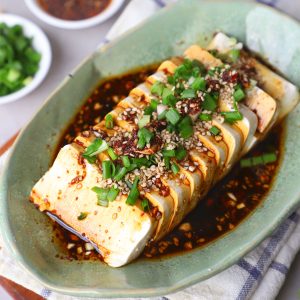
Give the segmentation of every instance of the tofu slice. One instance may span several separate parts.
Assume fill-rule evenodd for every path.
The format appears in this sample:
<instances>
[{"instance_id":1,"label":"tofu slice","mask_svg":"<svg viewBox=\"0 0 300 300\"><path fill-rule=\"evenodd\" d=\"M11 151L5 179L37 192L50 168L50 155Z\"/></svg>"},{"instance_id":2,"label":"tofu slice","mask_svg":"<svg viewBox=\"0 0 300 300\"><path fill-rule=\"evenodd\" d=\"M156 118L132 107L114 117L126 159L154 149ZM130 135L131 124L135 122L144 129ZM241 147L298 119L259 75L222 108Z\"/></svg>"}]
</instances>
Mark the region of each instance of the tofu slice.
<instances>
[{"instance_id":1,"label":"tofu slice","mask_svg":"<svg viewBox=\"0 0 300 300\"><path fill-rule=\"evenodd\" d=\"M73 145L67 145L61 149L53 165L50 169L38 182L34 187L31 193L31 201L37 205L41 211L48 211L56 215L64 222L82 234L84 233L86 237L96 244L103 256L104 261L111 266L118 267L128 263L137 257L142 251L145 245L151 237L157 226L157 220L153 219L150 215L146 213L138 206L130 206L125 203L126 197L120 196L107 207L97 206L97 196L91 189L97 185L100 176L99 172L95 166L87 163L85 168L78 163L79 150ZM78 221L78 217L82 212L88 213L86 219ZM85 177L83 180L72 184L79 174Z\"/></svg>"},{"instance_id":2,"label":"tofu slice","mask_svg":"<svg viewBox=\"0 0 300 300\"><path fill-rule=\"evenodd\" d=\"M221 131L223 139L226 144L228 148L228 154L227 158L226 167L227 170L231 168L234 163L236 162L241 150L243 146L243 138L242 133L235 128L228 124L220 122L218 119L213 119L212 122L213 126L215 126Z\"/></svg>"},{"instance_id":3,"label":"tofu slice","mask_svg":"<svg viewBox=\"0 0 300 300\"><path fill-rule=\"evenodd\" d=\"M132 131L137 128L137 124L123 120L118 117L122 116L120 115L126 110L120 106L116 106L109 114L113 117L113 121L116 125L129 131Z\"/></svg>"},{"instance_id":4,"label":"tofu slice","mask_svg":"<svg viewBox=\"0 0 300 300\"><path fill-rule=\"evenodd\" d=\"M249 62L256 70L259 78L259 82L261 86L270 96L279 101L279 112L278 121L285 117L290 111L292 111L299 101L300 97L299 91L297 87L291 83L262 64L253 57L249 57ZM242 44L237 44L235 39L233 39L220 32L214 38L211 42L208 49L215 49L222 53L226 53L232 49L237 48L241 49Z\"/></svg>"}]
</instances>

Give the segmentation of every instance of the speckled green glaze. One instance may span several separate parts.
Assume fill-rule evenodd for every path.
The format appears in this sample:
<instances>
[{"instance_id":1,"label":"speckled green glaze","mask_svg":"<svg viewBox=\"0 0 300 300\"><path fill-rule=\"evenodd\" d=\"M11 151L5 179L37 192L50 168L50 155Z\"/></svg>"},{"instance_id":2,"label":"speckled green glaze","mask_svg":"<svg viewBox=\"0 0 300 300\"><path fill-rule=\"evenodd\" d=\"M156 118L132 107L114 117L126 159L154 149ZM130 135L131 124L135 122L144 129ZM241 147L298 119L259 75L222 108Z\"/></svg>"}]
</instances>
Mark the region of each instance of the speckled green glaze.
<instances>
[{"instance_id":1,"label":"speckled green glaze","mask_svg":"<svg viewBox=\"0 0 300 300\"><path fill-rule=\"evenodd\" d=\"M66 79L58 89L51 95L46 103L19 136L0 182L1 197L0 210L1 229L8 246L15 257L27 270L49 288L64 293L79 296L108 297L149 296L167 294L205 279L230 266L254 247L272 232L281 221L299 205L300 133L300 113L299 106L288 118L284 155L280 171L268 196L261 206L235 230L202 249L197 249L186 254L159 260L138 260L125 267L114 269L98 262L81 262L61 260L54 256L62 250L51 242L51 229L47 217L39 212L28 201L29 192L33 185L48 168L51 160L51 155L63 130L70 121L85 99L99 81L109 76L122 73L138 66L146 65L179 54L192 43L199 43L204 46L216 30L221 30L246 43L248 47L257 50L291 80L300 87L300 26L293 20L269 8L249 2L206 1L191 0L180 2L172 7L163 10L141 26L101 49L90 57L74 71L72 78Z\"/></svg>"}]
</instances>

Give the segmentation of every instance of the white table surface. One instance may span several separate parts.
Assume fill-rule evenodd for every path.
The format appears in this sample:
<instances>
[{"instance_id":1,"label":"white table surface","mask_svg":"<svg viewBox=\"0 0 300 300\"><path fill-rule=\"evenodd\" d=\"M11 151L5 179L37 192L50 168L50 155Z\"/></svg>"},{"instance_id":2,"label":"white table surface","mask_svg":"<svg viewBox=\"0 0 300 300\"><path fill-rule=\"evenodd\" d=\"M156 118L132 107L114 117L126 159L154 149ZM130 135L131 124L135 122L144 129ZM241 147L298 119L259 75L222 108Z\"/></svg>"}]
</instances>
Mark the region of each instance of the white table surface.
<instances>
[{"instance_id":1,"label":"white table surface","mask_svg":"<svg viewBox=\"0 0 300 300\"><path fill-rule=\"evenodd\" d=\"M48 25L42 22L38 19L28 10L23 1L17 0L0 0L0 10L11 13L18 14L27 18L38 24L45 32L49 38L52 45L53 55L53 61L51 69L46 79L39 88L29 95L21 100L8 104L0 105L0 146L6 142L9 138L28 122L33 115L42 104L50 93L75 66L85 57L93 51L102 40L109 29L117 18L117 15L104 23L92 28L88 29L74 31L59 29ZM300 253L295 260L280 294L277 299L282 300L300 300ZM0 288L0 300L6 300L10 298L3 289Z\"/></svg>"}]
</instances>

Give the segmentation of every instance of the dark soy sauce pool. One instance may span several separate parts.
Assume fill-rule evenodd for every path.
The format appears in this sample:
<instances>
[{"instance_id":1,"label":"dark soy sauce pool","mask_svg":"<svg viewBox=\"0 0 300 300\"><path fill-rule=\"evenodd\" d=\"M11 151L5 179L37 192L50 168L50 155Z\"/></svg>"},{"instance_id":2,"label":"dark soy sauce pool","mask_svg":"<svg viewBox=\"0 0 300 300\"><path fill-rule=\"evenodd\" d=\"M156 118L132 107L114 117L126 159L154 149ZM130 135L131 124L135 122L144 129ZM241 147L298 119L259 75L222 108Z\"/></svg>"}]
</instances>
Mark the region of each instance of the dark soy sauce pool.
<instances>
[{"instance_id":1,"label":"dark soy sauce pool","mask_svg":"<svg viewBox=\"0 0 300 300\"><path fill-rule=\"evenodd\" d=\"M277 171L280 159L283 136L283 126L279 126L271 131L266 140L261 143L246 156L251 157L275 151L277 155L277 162L242 169L238 163L231 171L230 174L214 187L208 195L202 200L194 211L187 216L180 226L158 243L148 244L143 253L143 257L156 257L168 254L175 254L202 246L214 240L233 229L255 209L263 200L270 188ZM154 71L156 67L150 67L119 77L113 78L100 84L88 99L64 134L58 149L64 145L71 142L80 132L98 123L121 99L125 98L133 87L142 82ZM101 257L93 251L85 251L85 243L56 224L54 240L60 242L66 250L69 244L67 259L97 259Z\"/></svg>"}]
</instances>

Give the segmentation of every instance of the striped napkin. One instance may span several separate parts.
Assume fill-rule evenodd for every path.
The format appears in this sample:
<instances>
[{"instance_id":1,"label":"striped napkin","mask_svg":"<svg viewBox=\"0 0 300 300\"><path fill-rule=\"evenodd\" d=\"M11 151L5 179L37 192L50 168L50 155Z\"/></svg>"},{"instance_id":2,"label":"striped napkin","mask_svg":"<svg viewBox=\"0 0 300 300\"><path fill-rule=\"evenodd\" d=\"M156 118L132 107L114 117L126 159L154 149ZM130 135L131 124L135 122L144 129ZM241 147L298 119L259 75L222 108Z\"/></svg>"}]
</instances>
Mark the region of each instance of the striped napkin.
<instances>
[{"instance_id":1,"label":"striped napkin","mask_svg":"<svg viewBox=\"0 0 300 300\"><path fill-rule=\"evenodd\" d=\"M274 299L278 293L284 281L292 261L300 248L300 209L295 212L268 238L264 241L255 249L230 268L207 280L174 294L153 298L162 300L215 299L256 299L261 300L268 299ZM47 299L56 300L72 300L76 298L65 296L49 290L45 288L25 271L15 262L6 248L0 235L0 275L4 276L33 291ZM176 0L132 0L122 14L110 31L102 44L108 42L153 14L167 4ZM292 14L300 10L300 2L294 1L276 0L259 1L284 10ZM0 170L7 154L0 159Z\"/></svg>"}]
</instances>

